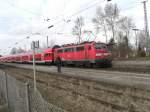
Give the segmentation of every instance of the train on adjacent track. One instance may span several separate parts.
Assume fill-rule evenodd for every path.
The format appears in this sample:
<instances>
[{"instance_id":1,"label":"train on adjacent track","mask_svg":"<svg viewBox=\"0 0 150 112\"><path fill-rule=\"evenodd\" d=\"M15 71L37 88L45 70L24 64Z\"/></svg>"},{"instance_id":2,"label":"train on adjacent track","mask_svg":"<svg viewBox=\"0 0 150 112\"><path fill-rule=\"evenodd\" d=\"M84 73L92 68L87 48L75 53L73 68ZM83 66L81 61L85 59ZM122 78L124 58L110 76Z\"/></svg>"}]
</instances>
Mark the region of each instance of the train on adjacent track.
<instances>
[{"instance_id":1,"label":"train on adjacent track","mask_svg":"<svg viewBox=\"0 0 150 112\"><path fill-rule=\"evenodd\" d=\"M35 54L35 62L37 63L55 65L58 59L62 60L61 61L63 66L71 65L78 66L95 67L93 66L106 67L111 67L112 65L112 55L107 46L105 43L97 42L93 42L84 42L80 44L70 44L59 46L54 46L53 48L49 48L39 51L38 50ZM27 53L24 53L12 55L0 57L0 62L20 63L32 63L33 61L33 53L31 52Z\"/></svg>"}]
</instances>

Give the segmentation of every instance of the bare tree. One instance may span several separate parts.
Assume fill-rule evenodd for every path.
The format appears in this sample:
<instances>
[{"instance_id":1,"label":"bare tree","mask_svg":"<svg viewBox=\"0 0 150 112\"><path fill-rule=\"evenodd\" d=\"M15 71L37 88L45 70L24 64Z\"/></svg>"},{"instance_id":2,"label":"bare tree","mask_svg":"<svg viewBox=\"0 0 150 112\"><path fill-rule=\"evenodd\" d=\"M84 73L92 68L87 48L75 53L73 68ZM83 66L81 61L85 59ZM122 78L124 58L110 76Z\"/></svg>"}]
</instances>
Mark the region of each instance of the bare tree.
<instances>
[{"instance_id":1,"label":"bare tree","mask_svg":"<svg viewBox=\"0 0 150 112\"><path fill-rule=\"evenodd\" d=\"M24 53L25 51L25 50L21 48L18 48L18 49L14 47L14 48L11 49L10 54L11 54Z\"/></svg>"},{"instance_id":2,"label":"bare tree","mask_svg":"<svg viewBox=\"0 0 150 112\"><path fill-rule=\"evenodd\" d=\"M81 43L82 39L81 37L82 33L82 31L84 24L84 20L82 16L81 16L75 20L75 25L72 30L73 35L76 35L79 40L78 42Z\"/></svg>"},{"instance_id":3,"label":"bare tree","mask_svg":"<svg viewBox=\"0 0 150 112\"><path fill-rule=\"evenodd\" d=\"M119 10L117 6L117 4L113 4L109 3L111 4L107 4L104 9L105 13L105 17L107 25L108 25L108 27L112 32L112 37L115 41L115 37L116 27L119 20Z\"/></svg>"},{"instance_id":4,"label":"bare tree","mask_svg":"<svg viewBox=\"0 0 150 112\"><path fill-rule=\"evenodd\" d=\"M129 54L128 53L129 47L130 33L133 27L135 26L131 18L127 17L123 17L123 18L119 20L120 22L118 26L118 28L119 28L122 33L123 31L124 36L122 37L126 37L123 39L127 40L123 43L126 45L127 54L126 55L127 59Z\"/></svg>"},{"instance_id":5,"label":"bare tree","mask_svg":"<svg viewBox=\"0 0 150 112\"><path fill-rule=\"evenodd\" d=\"M137 34L138 42L138 46L140 43L141 49L146 49L146 39L145 32L141 31Z\"/></svg>"},{"instance_id":6,"label":"bare tree","mask_svg":"<svg viewBox=\"0 0 150 112\"><path fill-rule=\"evenodd\" d=\"M147 45L146 47L147 39L144 31L140 31L137 35L138 43L137 55L140 56L146 56L146 51Z\"/></svg>"},{"instance_id":7,"label":"bare tree","mask_svg":"<svg viewBox=\"0 0 150 112\"><path fill-rule=\"evenodd\" d=\"M25 53L25 50L20 47L17 49L17 53Z\"/></svg>"},{"instance_id":8,"label":"bare tree","mask_svg":"<svg viewBox=\"0 0 150 112\"><path fill-rule=\"evenodd\" d=\"M11 49L10 54L17 54L17 47L16 49L15 47Z\"/></svg>"},{"instance_id":9,"label":"bare tree","mask_svg":"<svg viewBox=\"0 0 150 112\"><path fill-rule=\"evenodd\" d=\"M112 3L108 4L107 4L103 10L101 7L98 7L96 11L96 16L97 17L93 18L93 23L96 24L96 30L99 32L100 29L104 31L106 39L106 40L106 44L108 40L107 39L108 38L107 33L108 29L110 33L111 30L112 36L112 37L115 41L115 37L116 33L115 33L117 30L117 25L120 21L119 14L119 10L116 4L110 4Z\"/></svg>"},{"instance_id":10,"label":"bare tree","mask_svg":"<svg viewBox=\"0 0 150 112\"><path fill-rule=\"evenodd\" d=\"M117 46L118 56L119 57L124 57L128 58L129 57L129 53L130 55L132 51L132 47L129 43L129 40L127 36L127 35L124 34L124 32L120 31L117 33L118 42Z\"/></svg>"},{"instance_id":11,"label":"bare tree","mask_svg":"<svg viewBox=\"0 0 150 112\"><path fill-rule=\"evenodd\" d=\"M133 27L135 27L135 25L132 20L131 18L127 17L123 17L120 21L119 28L125 33L128 38L129 38L130 33Z\"/></svg>"},{"instance_id":12,"label":"bare tree","mask_svg":"<svg viewBox=\"0 0 150 112\"><path fill-rule=\"evenodd\" d=\"M106 44L108 40L107 39L108 35L107 37L107 28L106 21L105 17L106 17L104 12L101 7L98 7L96 11L96 17L92 19L94 20L92 20L95 25L96 23L96 32L99 33L99 30L102 29L104 31L106 39Z\"/></svg>"},{"instance_id":13,"label":"bare tree","mask_svg":"<svg viewBox=\"0 0 150 112\"><path fill-rule=\"evenodd\" d=\"M132 28L134 27L134 24L131 18L122 16L120 15L120 11L117 6L117 4L115 4L109 3L108 5L107 3L103 10L101 7L98 7L96 11L96 15L95 18L92 19L93 23L96 25L96 29L99 33L100 30L104 31L106 39L106 44L107 42L108 34L112 34L111 41L113 40L114 41L112 42L117 44L112 44L116 46L111 46L112 51L115 50L114 52L117 52L113 54L118 54L119 58L121 55L121 53L125 54L121 56L124 56L126 54L127 59L129 54L128 52L131 51L131 46L129 42L131 40L131 36L130 36ZM122 52L123 51L125 52Z\"/></svg>"}]
</instances>

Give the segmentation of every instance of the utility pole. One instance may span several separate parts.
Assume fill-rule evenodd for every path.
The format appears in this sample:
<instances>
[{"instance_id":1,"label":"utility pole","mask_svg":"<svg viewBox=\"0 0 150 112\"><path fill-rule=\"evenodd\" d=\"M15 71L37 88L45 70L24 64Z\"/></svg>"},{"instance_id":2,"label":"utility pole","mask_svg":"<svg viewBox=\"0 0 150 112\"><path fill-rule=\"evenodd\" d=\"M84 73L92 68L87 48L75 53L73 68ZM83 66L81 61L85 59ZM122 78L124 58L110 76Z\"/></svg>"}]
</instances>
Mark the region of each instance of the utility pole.
<instances>
[{"instance_id":1,"label":"utility pole","mask_svg":"<svg viewBox=\"0 0 150 112\"><path fill-rule=\"evenodd\" d=\"M49 40L48 39L48 35L47 38L47 48L49 47L48 43L49 44L48 42ZM55 26L53 25L51 25L47 28L49 29Z\"/></svg>"},{"instance_id":2,"label":"utility pole","mask_svg":"<svg viewBox=\"0 0 150 112\"><path fill-rule=\"evenodd\" d=\"M148 22L147 13L147 9L146 2L148 1L143 1L142 4L143 2L144 14L145 24L145 28L146 42L146 51L148 51L148 46L149 42L148 44L149 37L149 33Z\"/></svg>"},{"instance_id":3,"label":"utility pole","mask_svg":"<svg viewBox=\"0 0 150 112\"><path fill-rule=\"evenodd\" d=\"M47 49L49 46L49 40L47 35Z\"/></svg>"}]
</instances>

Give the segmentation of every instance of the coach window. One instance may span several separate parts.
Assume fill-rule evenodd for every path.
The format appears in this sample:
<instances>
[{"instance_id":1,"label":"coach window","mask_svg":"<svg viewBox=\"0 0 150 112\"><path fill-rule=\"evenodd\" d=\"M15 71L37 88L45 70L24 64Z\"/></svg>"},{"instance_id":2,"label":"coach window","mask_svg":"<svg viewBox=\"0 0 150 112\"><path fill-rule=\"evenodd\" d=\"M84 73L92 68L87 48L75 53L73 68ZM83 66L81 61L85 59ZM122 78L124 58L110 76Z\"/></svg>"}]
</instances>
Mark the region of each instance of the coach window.
<instances>
[{"instance_id":1,"label":"coach window","mask_svg":"<svg viewBox=\"0 0 150 112\"><path fill-rule=\"evenodd\" d=\"M77 47L76 50L79 51L83 51L84 50L84 46L80 46L82 47Z\"/></svg>"}]
</instances>

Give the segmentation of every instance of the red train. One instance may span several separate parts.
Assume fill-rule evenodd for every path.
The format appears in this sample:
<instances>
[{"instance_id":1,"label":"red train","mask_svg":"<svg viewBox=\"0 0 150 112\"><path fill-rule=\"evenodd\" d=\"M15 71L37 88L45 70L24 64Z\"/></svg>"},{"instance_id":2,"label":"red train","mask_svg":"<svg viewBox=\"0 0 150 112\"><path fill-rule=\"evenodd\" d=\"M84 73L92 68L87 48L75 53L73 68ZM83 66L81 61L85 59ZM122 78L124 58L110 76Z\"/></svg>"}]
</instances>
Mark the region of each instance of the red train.
<instances>
[{"instance_id":1,"label":"red train","mask_svg":"<svg viewBox=\"0 0 150 112\"><path fill-rule=\"evenodd\" d=\"M77 44L72 44L60 46L54 46L52 49L50 48L40 51L36 52L35 57L35 59L36 63L51 64L56 64L58 58L61 59L62 63L62 65L66 66L67 65L84 66L90 67L95 66L104 66L111 67L112 63L111 63L112 61L111 54L107 47L107 45L103 43L89 42L83 42L85 43ZM32 63L33 57L32 53L24 53L22 54L13 55L2 57L0 57L0 61L3 62L9 62L26 63Z\"/></svg>"}]
</instances>

